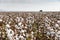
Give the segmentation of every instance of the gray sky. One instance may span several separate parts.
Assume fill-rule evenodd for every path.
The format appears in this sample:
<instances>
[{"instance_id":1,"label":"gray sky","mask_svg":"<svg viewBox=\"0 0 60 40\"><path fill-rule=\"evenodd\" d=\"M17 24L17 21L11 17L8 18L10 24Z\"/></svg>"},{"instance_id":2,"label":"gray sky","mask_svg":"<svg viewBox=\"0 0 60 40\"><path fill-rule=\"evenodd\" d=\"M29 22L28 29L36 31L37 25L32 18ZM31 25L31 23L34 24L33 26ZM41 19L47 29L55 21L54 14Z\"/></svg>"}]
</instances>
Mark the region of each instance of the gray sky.
<instances>
[{"instance_id":1,"label":"gray sky","mask_svg":"<svg viewBox=\"0 0 60 40\"><path fill-rule=\"evenodd\" d=\"M3 11L38 11L42 9L44 11L60 11L60 0L0 0L0 10Z\"/></svg>"}]
</instances>

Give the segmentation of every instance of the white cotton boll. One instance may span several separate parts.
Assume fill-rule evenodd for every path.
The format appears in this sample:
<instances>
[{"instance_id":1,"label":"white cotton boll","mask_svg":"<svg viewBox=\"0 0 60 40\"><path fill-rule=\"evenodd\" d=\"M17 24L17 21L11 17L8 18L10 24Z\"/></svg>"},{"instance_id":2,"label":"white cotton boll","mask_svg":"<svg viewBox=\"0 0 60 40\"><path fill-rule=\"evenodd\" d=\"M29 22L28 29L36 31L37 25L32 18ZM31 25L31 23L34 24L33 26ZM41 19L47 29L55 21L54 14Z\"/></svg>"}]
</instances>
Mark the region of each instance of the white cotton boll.
<instances>
[{"instance_id":1,"label":"white cotton boll","mask_svg":"<svg viewBox=\"0 0 60 40\"><path fill-rule=\"evenodd\" d=\"M15 25L15 27L18 27L18 25Z\"/></svg>"},{"instance_id":2,"label":"white cotton boll","mask_svg":"<svg viewBox=\"0 0 60 40\"><path fill-rule=\"evenodd\" d=\"M15 29L17 26L18 25L15 25Z\"/></svg>"},{"instance_id":3,"label":"white cotton boll","mask_svg":"<svg viewBox=\"0 0 60 40\"><path fill-rule=\"evenodd\" d=\"M33 40L33 39L34 38L30 39Z\"/></svg>"},{"instance_id":4,"label":"white cotton boll","mask_svg":"<svg viewBox=\"0 0 60 40\"><path fill-rule=\"evenodd\" d=\"M11 22L12 21L9 21L9 25Z\"/></svg>"},{"instance_id":5,"label":"white cotton boll","mask_svg":"<svg viewBox=\"0 0 60 40\"><path fill-rule=\"evenodd\" d=\"M57 33L58 30L56 28L55 32Z\"/></svg>"},{"instance_id":6,"label":"white cotton boll","mask_svg":"<svg viewBox=\"0 0 60 40\"><path fill-rule=\"evenodd\" d=\"M21 17L17 17L18 22L21 21L20 18Z\"/></svg>"},{"instance_id":7,"label":"white cotton boll","mask_svg":"<svg viewBox=\"0 0 60 40\"><path fill-rule=\"evenodd\" d=\"M21 22L17 24L19 25L23 24L21 23Z\"/></svg>"},{"instance_id":8,"label":"white cotton boll","mask_svg":"<svg viewBox=\"0 0 60 40\"><path fill-rule=\"evenodd\" d=\"M10 28L11 26L8 24L6 24L6 27Z\"/></svg>"},{"instance_id":9,"label":"white cotton boll","mask_svg":"<svg viewBox=\"0 0 60 40\"><path fill-rule=\"evenodd\" d=\"M18 17L16 17L15 21L18 22L20 21L20 18Z\"/></svg>"},{"instance_id":10,"label":"white cotton boll","mask_svg":"<svg viewBox=\"0 0 60 40\"><path fill-rule=\"evenodd\" d=\"M56 32L56 35L55 33L57 39L58 35Z\"/></svg>"},{"instance_id":11,"label":"white cotton boll","mask_svg":"<svg viewBox=\"0 0 60 40\"><path fill-rule=\"evenodd\" d=\"M22 30L20 31L24 33L26 31Z\"/></svg>"},{"instance_id":12,"label":"white cotton boll","mask_svg":"<svg viewBox=\"0 0 60 40\"><path fill-rule=\"evenodd\" d=\"M52 37L55 35L51 34Z\"/></svg>"},{"instance_id":13,"label":"white cotton boll","mask_svg":"<svg viewBox=\"0 0 60 40\"><path fill-rule=\"evenodd\" d=\"M58 20L57 23L60 23L60 20Z\"/></svg>"},{"instance_id":14,"label":"white cotton boll","mask_svg":"<svg viewBox=\"0 0 60 40\"><path fill-rule=\"evenodd\" d=\"M54 23L54 21L51 22Z\"/></svg>"},{"instance_id":15,"label":"white cotton boll","mask_svg":"<svg viewBox=\"0 0 60 40\"><path fill-rule=\"evenodd\" d=\"M56 35L58 37L60 37L60 31L58 31Z\"/></svg>"},{"instance_id":16,"label":"white cotton boll","mask_svg":"<svg viewBox=\"0 0 60 40\"><path fill-rule=\"evenodd\" d=\"M59 25L57 24L55 24L55 27L59 27Z\"/></svg>"},{"instance_id":17,"label":"white cotton boll","mask_svg":"<svg viewBox=\"0 0 60 40\"><path fill-rule=\"evenodd\" d=\"M18 34L17 33L15 37L16 39L14 40L19 40Z\"/></svg>"},{"instance_id":18,"label":"white cotton boll","mask_svg":"<svg viewBox=\"0 0 60 40\"><path fill-rule=\"evenodd\" d=\"M19 17L18 19L18 23L20 21Z\"/></svg>"},{"instance_id":19,"label":"white cotton boll","mask_svg":"<svg viewBox=\"0 0 60 40\"><path fill-rule=\"evenodd\" d=\"M26 30L23 31L26 32Z\"/></svg>"},{"instance_id":20,"label":"white cotton boll","mask_svg":"<svg viewBox=\"0 0 60 40\"><path fill-rule=\"evenodd\" d=\"M24 27L27 28L27 26Z\"/></svg>"},{"instance_id":21,"label":"white cotton boll","mask_svg":"<svg viewBox=\"0 0 60 40\"><path fill-rule=\"evenodd\" d=\"M2 19L0 19L0 22L2 22Z\"/></svg>"},{"instance_id":22,"label":"white cotton boll","mask_svg":"<svg viewBox=\"0 0 60 40\"><path fill-rule=\"evenodd\" d=\"M47 16L45 19L46 22L51 22L51 21Z\"/></svg>"},{"instance_id":23,"label":"white cotton boll","mask_svg":"<svg viewBox=\"0 0 60 40\"><path fill-rule=\"evenodd\" d=\"M22 29L24 26L25 25L21 25Z\"/></svg>"},{"instance_id":24,"label":"white cotton boll","mask_svg":"<svg viewBox=\"0 0 60 40\"><path fill-rule=\"evenodd\" d=\"M24 20L21 16L21 21L25 21Z\"/></svg>"},{"instance_id":25,"label":"white cotton boll","mask_svg":"<svg viewBox=\"0 0 60 40\"><path fill-rule=\"evenodd\" d=\"M17 40L19 40L19 38L14 39Z\"/></svg>"},{"instance_id":26,"label":"white cotton boll","mask_svg":"<svg viewBox=\"0 0 60 40\"><path fill-rule=\"evenodd\" d=\"M47 32L47 35L50 35L50 32Z\"/></svg>"},{"instance_id":27,"label":"white cotton boll","mask_svg":"<svg viewBox=\"0 0 60 40\"><path fill-rule=\"evenodd\" d=\"M25 36L24 32L23 35L24 36Z\"/></svg>"},{"instance_id":28,"label":"white cotton boll","mask_svg":"<svg viewBox=\"0 0 60 40\"><path fill-rule=\"evenodd\" d=\"M21 28L16 25L15 26L15 27L15 28L19 29Z\"/></svg>"},{"instance_id":29,"label":"white cotton boll","mask_svg":"<svg viewBox=\"0 0 60 40\"><path fill-rule=\"evenodd\" d=\"M47 18L46 16L45 21L48 22L48 17Z\"/></svg>"},{"instance_id":30,"label":"white cotton boll","mask_svg":"<svg viewBox=\"0 0 60 40\"><path fill-rule=\"evenodd\" d=\"M60 34L60 31L58 31L57 34Z\"/></svg>"},{"instance_id":31,"label":"white cotton boll","mask_svg":"<svg viewBox=\"0 0 60 40\"><path fill-rule=\"evenodd\" d=\"M34 34L33 30L31 33L32 34Z\"/></svg>"},{"instance_id":32,"label":"white cotton boll","mask_svg":"<svg viewBox=\"0 0 60 40\"><path fill-rule=\"evenodd\" d=\"M24 37L20 35L19 38L24 38Z\"/></svg>"},{"instance_id":33,"label":"white cotton boll","mask_svg":"<svg viewBox=\"0 0 60 40\"><path fill-rule=\"evenodd\" d=\"M45 18L48 19L48 17Z\"/></svg>"},{"instance_id":34,"label":"white cotton boll","mask_svg":"<svg viewBox=\"0 0 60 40\"><path fill-rule=\"evenodd\" d=\"M51 27L47 27L47 29L51 29Z\"/></svg>"},{"instance_id":35,"label":"white cotton boll","mask_svg":"<svg viewBox=\"0 0 60 40\"><path fill-rule=\"evenodd\" d=\"M55 31L52 29L50 29L50 31Z\"/></svg>"},{"instance_id":36,"label":"white cotton boll","mask_svg":"<svg viewBox=\"0 0 60 40\"><path fill-rule=\"evenodd\" d=\"M26 37L29 37L29 34L26 34Z\"/></svg>"}]
</instances>

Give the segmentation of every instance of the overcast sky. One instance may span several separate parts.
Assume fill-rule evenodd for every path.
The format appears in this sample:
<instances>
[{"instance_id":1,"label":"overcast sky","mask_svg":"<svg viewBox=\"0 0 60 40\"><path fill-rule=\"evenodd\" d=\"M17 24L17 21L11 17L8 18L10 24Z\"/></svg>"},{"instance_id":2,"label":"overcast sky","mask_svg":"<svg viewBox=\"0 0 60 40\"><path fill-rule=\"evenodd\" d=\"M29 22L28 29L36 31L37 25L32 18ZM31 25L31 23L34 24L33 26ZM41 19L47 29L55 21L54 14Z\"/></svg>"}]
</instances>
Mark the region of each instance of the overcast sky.
<instances>
[{"instance_id":1,"label":"overcast sky","mask_svg":"<svg viewBox=\"0 0 60 40\"><path fill-rule=\"evenodd\" d=\"M41 10L46 11L60 11L60 0L0 0L0 10L3 11L37 11Z\"/></svg>"}]
</instances>

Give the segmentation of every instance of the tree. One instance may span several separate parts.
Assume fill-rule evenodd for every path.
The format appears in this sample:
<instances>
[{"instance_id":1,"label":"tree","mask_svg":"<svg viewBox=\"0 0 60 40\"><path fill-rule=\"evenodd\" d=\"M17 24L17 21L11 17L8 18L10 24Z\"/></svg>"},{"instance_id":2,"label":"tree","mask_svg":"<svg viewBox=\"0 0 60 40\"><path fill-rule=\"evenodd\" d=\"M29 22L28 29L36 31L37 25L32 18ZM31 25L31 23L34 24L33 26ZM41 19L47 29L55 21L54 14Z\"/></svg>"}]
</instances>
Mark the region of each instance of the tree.
<instances>
[{"instance_id":1,"label":"tree","mask_svg":"<svg viewBox=\"0 0 60 40\"><path fill-rule=\"evenodd\" d=\"M39 11L42 12L42 10Z\"/></svg>"}]
</instances>

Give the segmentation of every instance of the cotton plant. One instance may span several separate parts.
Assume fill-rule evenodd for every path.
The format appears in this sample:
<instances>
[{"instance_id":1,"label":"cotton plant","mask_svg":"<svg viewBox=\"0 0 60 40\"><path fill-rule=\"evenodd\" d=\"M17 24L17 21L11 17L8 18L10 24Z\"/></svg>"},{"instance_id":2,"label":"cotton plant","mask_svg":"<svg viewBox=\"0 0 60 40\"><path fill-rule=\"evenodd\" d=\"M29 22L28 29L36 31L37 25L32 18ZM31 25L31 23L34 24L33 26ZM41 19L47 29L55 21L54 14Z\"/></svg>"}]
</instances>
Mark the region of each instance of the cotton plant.
<instances>
[{"instance_id":1,"label":"cotton plant","mask_svg":"<svg viewBox=\"0 0 60 40\"><path fill-rule=\"evenodd\" d=\"M30 16L26 18L26 23L34 23L34 17L33 17Z\"/></svg>"},{"instance_id":2,"label":"cotton plant","mask_svg":"<svg viewBox=\"0 0 60 40\"><path fill-rule=\"evenodd\" d=\"M0 27L1 27L0 30L1 30L0 33L0 39L3 40L8 40L8 39L5 28L5 24L2 24ZM3 20L2 19L2 21L3 21Z\"/></svg>"},{"instance_id":3,"label":"cotton plant","mask_svg":"<svg viewBox=\"0 0 60 40\"><path fill-rule=\"evenodd\" d=\"M13 38L14 32L12 29L8 28L6 28L6 32L7 36L9 39L10 40L14 39Z\"/></svg>"},{"instance_id":4,"label":"cotton plant","mask_svg":"<svg viewBox=\"0 0 60 40\"><path fill-rule=\"evenodd\" d=\"M17 22L21 22L25 20L21 17L16 17L15 20Z\"/></svg>"},{"instance_id":5,"label":"cotton plant","mask_svg":"<svg viewBox=\"0 0 60 40\"><path fill-rule=\"evenodd\" d=\"M14 40L20 40L20 39L17 33L14 37Z\"/></svg>"}]
</instances>

